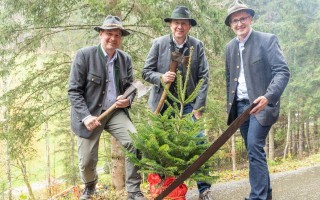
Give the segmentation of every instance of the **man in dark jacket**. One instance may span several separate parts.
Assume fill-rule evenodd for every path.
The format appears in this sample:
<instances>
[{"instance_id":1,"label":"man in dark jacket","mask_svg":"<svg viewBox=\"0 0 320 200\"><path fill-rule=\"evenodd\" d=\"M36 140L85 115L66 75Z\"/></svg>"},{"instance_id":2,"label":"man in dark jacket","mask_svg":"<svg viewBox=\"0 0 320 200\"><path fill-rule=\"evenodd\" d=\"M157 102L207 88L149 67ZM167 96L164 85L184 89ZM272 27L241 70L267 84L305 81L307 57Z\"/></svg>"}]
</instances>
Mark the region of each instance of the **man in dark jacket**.
<instances>
[{"instance_id":1,"label":"man in dark jacket","mask_svg":"<svg viewBox=\"0 0 320 200\"><path fill-rule=\"evenodd\" d=\"M240 1L236 0L228 10L228 15L225 20L225 24L230 27L237 36L227 44L226 51L226 74L227 96L228 125L247 108L252 103L258 104L252 109L250 118L240 127L240 131L244 140L248 152L249 164L249 177L251 188L250 197L245 199L256 200L268 200L272 199L272 192L265 152L263 148L265 146L266 138L271 127L278 119L280 107L280 98L289 80L290 73L276 36L268 33L257 32L251 28L252 20L255 12Z\"/></svg>"},{"instance_id":2,"label":"man in dark jacket","mask_svg":"<svg viewBox=\"0 0 320 200\"><path fill-rule=\"evenodd\" d=\"M97 46L83 48L78 51L72 64L70 76L68 92L71 104L71 125L73 132L77 135L78 145L79 166L81 178L85 185L85 189L80 199L90 199L95 192L95 188L98 178L96 167L98 159L98 149L100 136L103 130L107 131L119 141L122 146L132 153L136 152L132 144L132 140L129 134L137 132L130 119L127 110L134 98L134 94L125 99L119 98L130 84L133 80L133 72L131 58L128 54L118 49L121 44L122 37L131 34L123 28L121 20L116 16L108 15L102 26L94 27L99 34L101 43ZM146 200L140 190L141 177L137 172L138 169L126 158L126 187L128 194L128 199L133 200ZM100 121L97 120L97 116L112 106L115 103L117 108L111 115Z\"/></svg>"},{"instance_id":3,"label":"man in dark jacket","mask_svg":"<svg viewBox=\"0 0 320 200\"><path fill-rule=\"evenodd\" d=\"M188 34L192 26L196 26L197 22L191 16L189 9L183 6L177 6L172 13L171 17L163 19L168 23L173 34L168 34L155 39L147 57L142 73L144 79L153 85L148 102L152 111L155 111L158 105L164 89L161 84L161 80L165 83L174 83L176 76L176 72L171 72L169 68L171 61L171 52L178 52L184 56L190 56L190 48L193 47L193 52L190 65L190 75L188 80L186 95L189 96L195 89L200 80L202 79L203 83L194 101L184 106L183 114L187 114L192 112L195 119L199 119L201 117L205 107L208 89L208 65L204 50L204 46L203 42L189 35ZM198 180L197 184L200 195L198 196L202 200L211 200L212 198L210 187L212 185ZM183 62L179 62L177 69L180 71L184 81L186 78L187 67ZM174 96L175 94L175 84L171 84L170 90ZM159 112L162 113L167 109L167 105L165 103ZM167 98L168 102L172 103L171 98ZM198 136L204 136L202 132Z\"/></svg>"}]
</instances>

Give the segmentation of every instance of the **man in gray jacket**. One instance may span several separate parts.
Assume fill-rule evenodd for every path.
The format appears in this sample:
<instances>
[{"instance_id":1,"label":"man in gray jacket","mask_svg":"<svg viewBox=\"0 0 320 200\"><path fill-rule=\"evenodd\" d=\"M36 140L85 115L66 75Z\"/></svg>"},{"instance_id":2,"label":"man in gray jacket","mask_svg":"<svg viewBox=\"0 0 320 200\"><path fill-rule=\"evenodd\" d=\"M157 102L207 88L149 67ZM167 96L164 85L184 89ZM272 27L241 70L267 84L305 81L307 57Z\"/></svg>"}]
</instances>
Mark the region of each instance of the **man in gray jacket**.
<instances>
[{"instance_id":1,"label":"man in gray jacket","mask_svg":"<svg viewBox=\"0 0 320 200\"><path fill-rule=\"evenodd\" d=\"M137 152L132 145L132 140L129 134L137 132L128 115L128 109L134 97L134 94L125 99L119 98L124 92L133 80L133 72L131 58L128 54L118 49L121 45L122 37L131 34L123 28L121 20L116 16L108 15L102 26L94 28L98 33L101 41L100 45L83 48L78 51L72 64L70 76L68 92L71 104L71 127L73 131L77 136L78 148L79 166L81 178L85 184L85 188L80 199L90 199L95 192L95 189L98 178L96 167L98 160L98 153L99 139L104 129L117 139L124 148L133 153ZM146 200L140 190L141 177L137 172L138 169L126 158L126 187L128 194L128 199L133 200ZM111 115L100 121L97 120L97 116L112 106L115 103L117 108Z\"/></svg>"},{"instance_id":2,"label":"man in gray jacket","mask_svg":"<svg viewBox=\"0 0 320 200\"><path fill-rule=\"evenodd\" d=\"M203 83L197 96L193 102L184 106L183 114L193 113L195 119L199 119L202 115L204 109L206 105L206 101L208 89L208 65L204 50L204 43L188 34L192 26L196 26L197 24L196 20L192 19L190 13L189 9L183 6L178 6L173 10L171 17L163 19L168 22L172 33L155 39L147 57L142 73L144 79L153 85L148 102L152 111L155 111L164 90L161 84L161 79L165 84L175 82L176 72L169 71L169 67L171 62L171 53L175 51L180 53L185 56L190 56L190 47L194 47L190 65L190 75L186 95L190 95L195 89L200 80L203 79ZM212 199L210 189L211 185L207 183L198 181L197 183L200 195L200 199L204 199L208 200ZM185 81L186 76L187 66L180 62L179 61L178 68ZM175 94L175 84L171 84L169 89L174 96ZM161 114L167 109L167 105L165 103L160 112ZM171 98L167 98L168 102L172 103Z\"/></svg>"},{"instance_id":3,"label":"man in gray jacket","mask_svg":"<svg viewBox=\"0 0 320 200\"><path fill-rule=\"evenodd\" d=\"M280 107L280 98L289 80L290 73L276 36L268 33L257 32L251 28L252 20L255 12L240 1L236 0L228 10L228 15L225 20L225 24L230 27L237 36L227 44L226 51L226 74L227 96L228 125L247 108L252 103L258 104L252 109L250 118L240 127L240 131L244 140L248 152L249 166L249 177L251 188L250 197L244 199L257 200L272 200L272 192L266 157L264 149L266 138L271 127L278 119Z\"/></svg>"}]
</instances>

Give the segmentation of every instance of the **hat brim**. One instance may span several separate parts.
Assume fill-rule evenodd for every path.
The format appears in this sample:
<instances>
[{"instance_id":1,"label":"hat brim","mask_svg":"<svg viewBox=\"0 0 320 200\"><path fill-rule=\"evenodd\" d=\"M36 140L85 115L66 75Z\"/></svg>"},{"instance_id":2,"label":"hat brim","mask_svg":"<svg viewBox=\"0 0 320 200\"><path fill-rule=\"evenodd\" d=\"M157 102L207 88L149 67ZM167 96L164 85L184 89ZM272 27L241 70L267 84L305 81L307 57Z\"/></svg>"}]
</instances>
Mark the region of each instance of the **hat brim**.
<instances>
[{"instance_id":1,"label":"hat brim","mask_svg":"<svg viewBox=\"0 0 320 200\"><path fill-rule=\"evenodd\" d=\"M117 27L104 27L96 26L98 27L94 27L94 29L95 31L100 32L100 30L109 30L116 29L120 29L122 33L122 36L126 36L130 35L130 32L124 29Z\"/></svg>"},{"instance_id":2,"label":"hat brim","mask_svg":"<svg viewBox=\"0 0 320 200\"><path fill-rule=\"evenodd\" d=\"M241 8L237 10L235 10L227 16L225 20L225 24L228 26L230 26L230 19L231 15L237 12L241 11L245 11L249 13L252 17L255 15L255 11L253 9L247 8Z\"/></svg>"},{"instance_id":3,"label":"hat brim","mask_svg":"<svg viewBox=\"0 0 320 200\"><path fill-rule=\"evenodd\" d=\"M190 20L191 26L196 26L197 24L196 20L195 20L191 18L165 18L164 21L166 22L170 22L174 19L189 20Z\"/></svg>"}]
</instances>

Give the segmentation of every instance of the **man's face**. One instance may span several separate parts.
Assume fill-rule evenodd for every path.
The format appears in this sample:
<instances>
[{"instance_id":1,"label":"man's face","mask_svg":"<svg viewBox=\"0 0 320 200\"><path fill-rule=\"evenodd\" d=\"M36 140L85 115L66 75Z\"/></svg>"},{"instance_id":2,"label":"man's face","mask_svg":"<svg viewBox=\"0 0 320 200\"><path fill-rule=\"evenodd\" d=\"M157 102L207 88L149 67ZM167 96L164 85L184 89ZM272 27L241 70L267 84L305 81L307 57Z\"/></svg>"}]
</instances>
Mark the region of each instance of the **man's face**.
<instances>
[{"instance_id":1,"label":"man's face","mask_svg":"<svg viewBox=\"0 0 320 200\"><path fill-rule=\"evenodd\" d=\"M252 16L246 12L244 11L240 11L242 12L237 12L231 15L230 20L230 26L231 28L234 32L240 39L244 39L248 34L250 32L252 21Z\"/></svg>"},{"instance_id":2,"label":"man's face","mask_svg":"<svg viewBox=\"0 0 320 200\"><path fill-rule=\"evenodd\" d=\"M190 20L186 19L173 19L172 21L171 19L170 25L171 31L172 29L173 37L177 40L184 40L189 32L189 31L191 28Z\"/></svg>"},{"instance_id":3,"label":"man's face","mask_svg":"<svg viewBox=\"0 0 320 200\"><path fill-rule=\"evenodd\" d=\"M122 40L122 33L120 29L112 29L110 30L102 30L99 32L99 36L101 41L102 48L108 53L113 53L116 49L120 47Z\"/></svg>"}]
</instances>

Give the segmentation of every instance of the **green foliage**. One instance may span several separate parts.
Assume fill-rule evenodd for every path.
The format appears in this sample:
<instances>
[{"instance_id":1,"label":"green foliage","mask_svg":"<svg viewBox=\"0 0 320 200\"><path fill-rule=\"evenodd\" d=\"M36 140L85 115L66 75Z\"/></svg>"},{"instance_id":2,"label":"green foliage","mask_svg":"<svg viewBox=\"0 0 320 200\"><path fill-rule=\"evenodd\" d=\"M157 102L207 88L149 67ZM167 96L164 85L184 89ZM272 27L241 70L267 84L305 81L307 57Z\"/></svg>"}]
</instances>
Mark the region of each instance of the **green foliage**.
<instances>
[{"instance_id":1,"label":"green foliage","mask_svg":"<svg viewBox=\"0 0 320 200\"><path fill-rule=\"evenodd\" d=\"M183 116L183 110L185 105L193 101L196 97L203 83L203 80L199 81L194 91L186 98L186 90L189 79L190 71L191 70L190 66L193 49L191 46L189 60L185 79L184 82L182 76L178 71L176 79L176 86L177 96L174 96L162 81L162 84L166 91L168 96L174 103L171 106L167 101L168 109L162 114L156 114L149 112L148 115L147 120L137 126L137 134L131 134L133 141L134 147L142 153L142 159L137 158L135 154L129 153L128 154L133 163L141 168L140 171L144 173L157 173L165 177L172 176L178 176L189 166L206 150L209 145L205 137L198 137L199 133L205 129L205 121L201 119L195 121L192 117L192 113ZM212 181L212 177L208 176L209 172L208 163L202 167L199 171L191 176L192 179Z\"/></svg>"},{"instance_id":2,"label":"green foliage","mask_svg":"<svg viewBox=\"0 0 320 200\"><path fill-rule=\"evenodd\" d=\"M224 51L225 44L235 35L224 24L224 20L228 1L209 0L205 1L177 0L178 1L142 0L133 1L125 0L109 1L87 0L68 0L64 1L46 0L1 0L0 5L0 63L0 78L1 82L0 103L4 112L1 122L0 139L6 141L9 146L12 159L17 159L23 155L26 160L31 160L37 155L35 141L40 142L44 139L40 134L43 123L48 122L51 128L56 130L49 133L59 138L61 146L58 153L63 152L66 169L65 174L71 175L68 170L74 169L67 162L72 150L68 147L70 139L69 116L69 105L67 95L67 89L70 64L76 50L84 46L95 45L99 42L97 34L93 29L95 25L100 25L107 14L119 15L123 20L125 27L129 29L131 35L123 39L122 49L128 52L133 58L134 73L136 78L140 80L143 64L153 39L170 31L163 18L170 16L174 7L178 5L184 5L190 8L192 16L197 20L198 26L192 28L190 34L198 38L204 42L206 55L209 63L210 77L206 111L205 117L212 120L206 121L209 139L214 140L226 126L225 99ZM300 113L301 123L311 118L315 119L319 118L320 108L320 95L317 91L320 84L319 74L320 34L320 16L319 1L307 0L278 1L260 0L244 1L257 12L253 24L255 30L275 33L278 37L291 71L291 79L281 101L281 119L286 119L288 113ZM133 119L138 125L145 118L149 118L145 111L146 98L135 100L131 110ZM227 160L230 149L226 145L218 158ZM285 131L280 131L275 140L283 142ZM237 141L237 150L241 151L243 144ZM294 123L291 130L297 130L298 123ZM162 146L166 152L168 147ZM69 179L74 181L74 176ZM7 82L5 88L3 82ZM285 129L285 124L281 129Z\"/></svg>"},{"instance_id":3,"label":"green foliage","mask_svg":"<svg viewBox=\"0 0 320 200\"><path fill-rule=\"evenodd\" d=\"M134 154L128 154L133 161L133 162L141 168L141 172L148 173L157 173L166 176L176 176L180 174L190 165L195 161L198 157L209 145L205 137L197 137L200 131L204 129L205 127L204 121L201 120L193 121L191 114L180 117L180 111L173 107L169 107L162 116L149 112L147 120L142 122L137 125L137 134L132 134L134 146L142 153L142 158L138 159ZM211 178L207 176L209 168L203 166L195 176L194 174L191 178L195 178L202 180L207 180Z\"/></svg>"}]
</instances>

